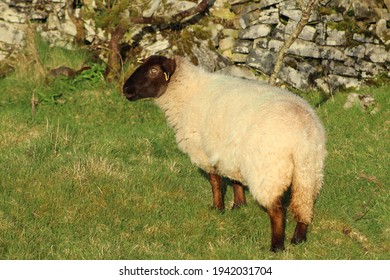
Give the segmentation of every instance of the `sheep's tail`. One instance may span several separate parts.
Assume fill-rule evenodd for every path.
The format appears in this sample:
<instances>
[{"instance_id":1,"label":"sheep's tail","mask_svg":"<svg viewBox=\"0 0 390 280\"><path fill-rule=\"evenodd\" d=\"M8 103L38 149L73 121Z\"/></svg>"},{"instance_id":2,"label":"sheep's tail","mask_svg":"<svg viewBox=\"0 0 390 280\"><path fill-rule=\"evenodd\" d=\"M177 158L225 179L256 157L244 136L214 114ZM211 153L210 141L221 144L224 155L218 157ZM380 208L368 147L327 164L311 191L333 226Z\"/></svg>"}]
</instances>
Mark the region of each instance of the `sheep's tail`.
<instances>
[{"instance_id":1,"label":"sheep's tail","mask_svg":"<svg viewBox=\"0 0 390 280\"><path fill-rule=\"evenodd\" d=\"M310 141L302 141L293 156L294 166L292 180L292 189L291 208L297 222L303 223L307 225L311 223L313 216L313 209L315 200L323 184L324 160L326 155L325 144L325 136L322 129L314 133L316 137L311 136Z\"/></svg>"}]
</instances>

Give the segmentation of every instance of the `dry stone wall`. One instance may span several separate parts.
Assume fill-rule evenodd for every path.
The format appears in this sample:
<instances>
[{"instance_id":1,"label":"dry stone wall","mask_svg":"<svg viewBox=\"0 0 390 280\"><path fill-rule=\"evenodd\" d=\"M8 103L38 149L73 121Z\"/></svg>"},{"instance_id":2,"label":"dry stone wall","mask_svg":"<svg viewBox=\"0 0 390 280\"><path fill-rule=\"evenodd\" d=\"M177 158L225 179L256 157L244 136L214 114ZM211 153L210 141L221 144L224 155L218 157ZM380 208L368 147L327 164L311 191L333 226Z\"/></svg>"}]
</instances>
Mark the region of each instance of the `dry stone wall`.
<instances>
[{"instance_id":1,"label":"dry stone wall","mask_svg":"<svg viewBox=\"0 0 390 280\"><path fill-rule=\"evenodd\" d=\"M390 0L318 0L318 5L313 11L308 24L288 51L278 80L301 90L316 88L329 92L342 88L358 87L370 80L381 75L389 77L390 63ZM200 28L209 33L209 39L199 39L194 32L191 51L198 63L210 70L215 70L230 64L226 57L234 64L251 68L269 76L273 70L277 53L285 40L292 33L301 17L306 0L213 0L213 7L210 11L210 23ZM70 48L74 42L77 29L70 15L65 0L0 0L0 61L15 53L26 44L26 33L30 22L38 23L36 28L50 44ZM140 57L155 53L172 54L178 49L175 43L167 34L155 29L151 34L145 34L139 44L141 48ZM144 16L151 14L166 14L162 2L167 3L180 12L197 4L193 1L166 0L150 0L149 8L143 11ZM103 31L95 30L93 20L84 20L85 41L89 44L106 40ZM75 16L80 12L75 6ZM133 36L139 36L133 29ZM186 30L191 32L192 26Z\"/></svg>"},{"instance_id":2,"label":"dry stone wall","mask_svg":"<svg viewBox=\"0 0 390 280\"><path fill-rule=\"evenodd\" d=\"M26 44L26 34L32 25L31 23L36 23L33 28L41 34L42 38L46 40L53 46L58 46L68 48L72 48L77 32L76 26L69 14L69 10L66 4L68 0L0 0L0 61L15 53ZM84 20L84 26L86 43L91 43L98 38L104 38L103 32L97 32L94 27L94 23L90 20ZM76 13L80 12L76 9Z\"/></svg>"},{"instance_id":3,"label":"dry stone wall","mask_svg":"<svg viewBox=\"0 0 390 280\"><path fill-rule=\"evenodd\" d=\"M279 78L284 82L298 89L305 90L315 86L327 92L342 88L358 87L368 80L383 74L389 76L390 64L390 1L372 0L319 0L319 5L314 9L307 25L288 51ZM230 51L225 52L235 63L247 65L269 76L273 70L277 53L286 39L294 30L302 15L302 9L307 1L291 0L262 0L258 1L238 0L231 0L232 9L239 15L239 32L234 44Z\"/></svg>"}]
</instances>

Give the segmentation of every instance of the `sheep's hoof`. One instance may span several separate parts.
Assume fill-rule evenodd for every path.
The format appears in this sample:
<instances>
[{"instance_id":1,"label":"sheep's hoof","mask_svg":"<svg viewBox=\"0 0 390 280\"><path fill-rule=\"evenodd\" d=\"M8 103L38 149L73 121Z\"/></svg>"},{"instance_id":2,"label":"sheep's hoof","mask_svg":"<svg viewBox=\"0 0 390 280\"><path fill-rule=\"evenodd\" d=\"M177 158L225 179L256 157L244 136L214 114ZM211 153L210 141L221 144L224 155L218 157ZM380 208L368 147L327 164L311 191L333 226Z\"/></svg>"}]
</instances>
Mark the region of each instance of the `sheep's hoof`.
<instances>
[{"instance_id":1,"label":"sheep's hoof","mask_svg":"<svg viewBox=\"0 0 390 280\"><path fill-rule=\"evenodd\" d=\"M212 210L215 210L221 214L223 214L225 212L225 208L224 207L210 206L211 211Z\"/></svg>"},{"instance_id":2,"label":"sheep's hoof","mask_svg":"<svg viewBox=\"0 0 390 280\"><path fill-rule=\"evenodd\" d=\"M232 210L239 209L246 206L248 204L244 203L234 203L232 207Z\"/></svg>"},{"instance_id":3,"label":"sheep's hoof","mask_svg":"<svg viewBox=\"0 0 390 280\"><path fill-rule=\"evenodd\" d=\"M291 244L292 244L296 245L301 243L306 242L306 237L301 238L299 237L294 236L291 240Z\"/></svg>"},{"instance_id":4,"label":"sheep's hoof","mask_svg":"<svg viewBox=\"0 0 390 280\"><path fill-rule=\"evenodd\" d=\"M275 253L283 251L285 249L284 244L272 244L270 250L270 251Z\"/></svg>"}]
</instances>

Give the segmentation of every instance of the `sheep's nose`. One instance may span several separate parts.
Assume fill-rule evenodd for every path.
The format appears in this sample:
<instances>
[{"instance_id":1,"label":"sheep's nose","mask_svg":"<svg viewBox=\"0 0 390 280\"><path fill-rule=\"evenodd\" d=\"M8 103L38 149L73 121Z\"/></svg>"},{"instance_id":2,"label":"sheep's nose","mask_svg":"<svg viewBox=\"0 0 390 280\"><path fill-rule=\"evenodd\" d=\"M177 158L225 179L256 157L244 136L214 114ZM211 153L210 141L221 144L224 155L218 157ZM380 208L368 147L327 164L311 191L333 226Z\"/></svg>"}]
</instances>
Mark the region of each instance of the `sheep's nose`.
<instances>
[{"instance_id":1,"label":"sheep's nose","mask_svg":"<svg viewBox=\"0 0 390 280\"><path fill-rule=\"evenodd\" d=\"M124 88L123 91L124 94L126 98L130 101L135 101L139 99L138 95L135 93L133 92L135 91L128 88Z\"/></svg>"},{"instance_id":2,"label":"sheep's nose","mask_svg":"<svg viewBox=\"0 0 390 280\"><path fill-rule=\"evenodd\" d=\"M132 88L125 85L124 85L122 90L123 94L127 97L126 98L130 100L134 94L133 95L134 90Z\"/></svg>"},{"instance_id":3,"label":"sheep's nose","mask_svg":"<svg viewBox=\"0 0 390 280\"><path fill-rule=\"evenodd\" d=\"M122 92L126 95L129 91L130 93L129 89L131 89L125 84L122 89Z\"/></svg>"}]
</instances>

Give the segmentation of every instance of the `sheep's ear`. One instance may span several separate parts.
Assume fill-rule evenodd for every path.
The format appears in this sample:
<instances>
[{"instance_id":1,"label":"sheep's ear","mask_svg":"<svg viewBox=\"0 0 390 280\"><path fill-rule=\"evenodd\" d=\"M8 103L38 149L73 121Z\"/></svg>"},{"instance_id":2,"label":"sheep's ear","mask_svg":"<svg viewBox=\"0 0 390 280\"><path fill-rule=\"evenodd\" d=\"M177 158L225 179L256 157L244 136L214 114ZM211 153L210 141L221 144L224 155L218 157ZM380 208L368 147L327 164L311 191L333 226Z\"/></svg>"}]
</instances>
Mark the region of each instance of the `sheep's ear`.
<instances>
[{"instance_id":1,"label":"sheep's ear","mask_svg":"<svg viewBox=\"0 0 390 280\"><path fill-rule=\"evenodd\" d=\"M176 63L174 59L169 59L169 58L165 60L164 61L162 64L162 68L164 72L164 73L168 79L166 78L167 81L171 75L175 72L176 67Z\"/></svg>"}]
</instances>

